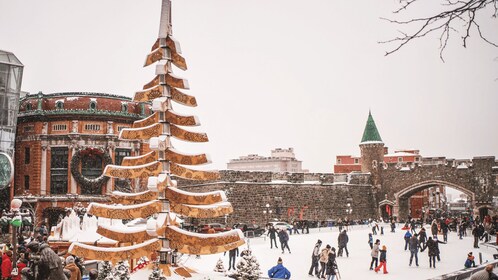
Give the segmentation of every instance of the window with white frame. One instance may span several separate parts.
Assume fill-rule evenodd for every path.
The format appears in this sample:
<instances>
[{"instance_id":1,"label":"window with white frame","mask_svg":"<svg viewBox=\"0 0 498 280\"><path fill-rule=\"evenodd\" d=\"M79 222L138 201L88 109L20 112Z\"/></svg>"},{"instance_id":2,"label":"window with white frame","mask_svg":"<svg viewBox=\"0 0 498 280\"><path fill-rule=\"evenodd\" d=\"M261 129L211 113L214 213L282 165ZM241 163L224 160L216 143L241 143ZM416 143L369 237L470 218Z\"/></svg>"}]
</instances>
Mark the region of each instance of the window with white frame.
<instances>
[{"instance_id":1,"label":"window with white frame","mask_svg":"<svg viewBox=\"0 0 498 280\"><path fill-rule=\"evenodd\" d=\"M86 129L84 130L91 131L100 131L101 127L99 124L85 124L84 128Z\"/></svg>"},{"instance_id":2,"label":"window with white frame","mask_svg":"<svg viewBox=\"0 0 498 280\"><path fill-rule=\"evenodd\" d=\"M66 131L67 129L67 125L65 124L54 124L52 128L53 131Z\"/></svg>"}]
</instances>

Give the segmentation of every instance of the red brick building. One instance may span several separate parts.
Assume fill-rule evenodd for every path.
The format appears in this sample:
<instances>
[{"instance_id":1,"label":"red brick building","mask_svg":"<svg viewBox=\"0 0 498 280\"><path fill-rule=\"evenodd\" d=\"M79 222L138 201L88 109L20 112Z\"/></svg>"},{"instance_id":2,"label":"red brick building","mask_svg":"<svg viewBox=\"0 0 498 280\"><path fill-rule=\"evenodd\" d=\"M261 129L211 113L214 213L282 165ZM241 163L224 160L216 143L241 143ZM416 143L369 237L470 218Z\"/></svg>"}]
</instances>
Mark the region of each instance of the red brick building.
<instances>
[{"instance_id":1,"label":"red brick building","mask_svg":"<svg viewBox=\"0 0 498 280\"><path fill-rule=\"evenodd\" d=\"M143 118L151 113L150 109L147 105L134 102L130 98L116 95L93 93L81 93L77 92L46 94L41 93L28 95L20 100L15 150L15 169L14 186L12 195L22 200L37 213L37 222L42 218L51 224L64 207L72 207L76 202L85 206L90 202L106 200L103 195L115 189L130 188L135 182L111 179L101 175L106 164L120 164L123 157L138 155L145 147L138 141L122 141L118 139L119 130L132 126L133 121Z\"/></svg>"}]
</instances>

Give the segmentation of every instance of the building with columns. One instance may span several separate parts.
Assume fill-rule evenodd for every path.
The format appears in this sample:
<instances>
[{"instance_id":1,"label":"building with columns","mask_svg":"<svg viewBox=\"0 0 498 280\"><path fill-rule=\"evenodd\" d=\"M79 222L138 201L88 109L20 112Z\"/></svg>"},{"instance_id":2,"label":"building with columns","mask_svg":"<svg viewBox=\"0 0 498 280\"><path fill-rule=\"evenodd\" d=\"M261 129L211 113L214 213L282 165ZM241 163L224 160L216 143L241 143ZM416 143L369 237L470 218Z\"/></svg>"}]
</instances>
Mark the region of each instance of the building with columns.
<instances>
[{"instance_id":1,"label":"building with columns","mask_svg":"<svg viewBox=\"0 0 498 280\"><path fill-rule=\"evenodd\" d=\"M108 164L120 164L124 157L142 154L144 147L139 141L122 141L118 139L120 129L131 127L133 122L151 114L149 105L134 102L128 97L108 94L75 92L44 94L40 92L26 96L20 100L15 150L14 196L21 199L36 212L37 220L42 219L53 225L60 214L64 212L64 207L72 207L78 203L85 207L89 202L106 201L105 195L115 189L128 189L139 183L123 180L115 180L102 175L104 167Z\"/></svg>"},{"instance_id":2,"label":"building with columns","mask_svg":"<svg viewBox=\"0 0 498 280\"><path fill-rule=\"evenodd\" d=\"M227 170L250 171L260 171L283 172L308 172L308 170L302 170L302 161L296 159L293 147L286 149L278 148L271 150L271 157L260 156L256 154L250 154L247 156L241 156L237 159L231 159L227 165Z\"/></svg>"}]
</instances>

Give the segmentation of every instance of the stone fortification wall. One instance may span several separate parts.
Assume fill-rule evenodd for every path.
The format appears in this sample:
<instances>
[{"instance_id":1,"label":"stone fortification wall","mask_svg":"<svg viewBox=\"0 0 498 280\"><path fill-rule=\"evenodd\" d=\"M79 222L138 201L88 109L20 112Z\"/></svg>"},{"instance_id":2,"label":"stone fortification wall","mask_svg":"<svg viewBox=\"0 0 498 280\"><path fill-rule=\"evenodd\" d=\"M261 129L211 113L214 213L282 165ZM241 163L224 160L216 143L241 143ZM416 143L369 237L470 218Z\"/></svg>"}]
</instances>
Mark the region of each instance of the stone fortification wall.
<instances>
[{"instance_id":1,"label":"stone fortification wall","mask_svg":"<svg viewBox=\"0 0 498 280\"><path fill-rule=\"evenodd\" d=\"M260 225L274 219L290 221L299 220L302 212L302 219L324 221L329 219L338 220L347 216L351 219L362 219L376 216L375 207L373 202L371 187L368 183L369 174L352 174L290 173L254 172L232 171L221 171L221 181L198 184L199 182L180 180L178 185L187 191L202 192L217 190L224 190L233 206L235 212L227 217L227 223L232 224L236 222L249 222L254 221ZM350 203L352 211L350 215L346 215L347 203ZM224 222L224 217L218 219L219 222Z\"/></svg>"}]
</instances>

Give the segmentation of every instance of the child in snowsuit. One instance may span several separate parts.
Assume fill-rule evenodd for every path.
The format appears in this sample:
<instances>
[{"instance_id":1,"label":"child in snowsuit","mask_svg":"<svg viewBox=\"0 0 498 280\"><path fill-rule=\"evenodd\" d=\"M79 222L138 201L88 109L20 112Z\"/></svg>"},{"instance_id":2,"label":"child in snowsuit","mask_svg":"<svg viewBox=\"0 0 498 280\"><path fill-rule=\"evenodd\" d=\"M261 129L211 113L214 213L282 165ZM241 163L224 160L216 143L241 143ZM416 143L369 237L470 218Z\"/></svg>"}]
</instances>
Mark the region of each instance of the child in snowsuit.
<instances>
[{"instance_id":1,"label":"child in snowsuit","mask_svg":"<svg viewBox=\"0 0 498 280\"><path fill-rule=\"evenodd\" d=\"M369 233L369 238L368 243L371 249L373 249L373 238L372 233Z\"/></svg>"},{"instance_id":2,"label":"child in snowsuit","mask_svg":"<svg viewBox=\"0 0 498 280\"><path fill-rule=\"evenodd\" d=\"M474 262L474 257L472 252L470 252L469 251L468 256L466 260L464 266L466 267L464 268L476 267L475 260Z\"/></svg>"},{"instance_id":3,"label":"child in snowsuit","mask_svg":"<svg viewBox=\"0 0 498 280\"><path fill-rule=\"evenodd\" d=\"M384 246L382 246L382 250L380 250L380 265L375 268L375 272L378 272L382 267L383 269L383 273L385 274L389 273L387 271L386 264L387 260L386 259L387 248L384 244Z\"/></svg>"}]
</instances>

